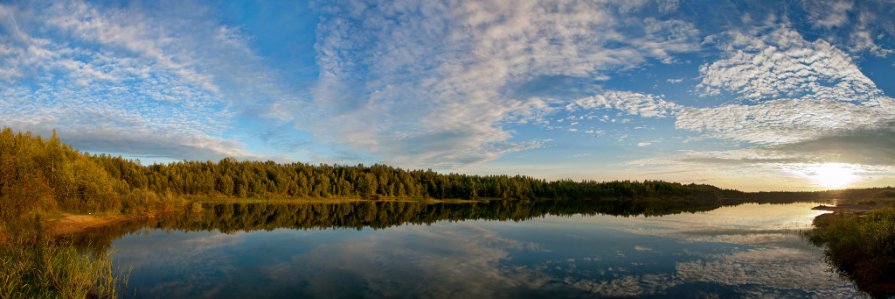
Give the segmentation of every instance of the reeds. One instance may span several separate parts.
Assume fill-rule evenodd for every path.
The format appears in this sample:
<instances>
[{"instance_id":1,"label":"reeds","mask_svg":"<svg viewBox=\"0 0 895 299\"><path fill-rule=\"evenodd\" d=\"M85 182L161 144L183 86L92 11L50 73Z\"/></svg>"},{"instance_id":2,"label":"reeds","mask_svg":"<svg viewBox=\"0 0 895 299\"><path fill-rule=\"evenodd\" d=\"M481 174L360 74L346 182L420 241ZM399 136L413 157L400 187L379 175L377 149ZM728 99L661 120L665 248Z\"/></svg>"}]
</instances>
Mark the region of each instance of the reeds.
<instances>
[{"instance_id":1,"label":"reeds","mask_svg":"<svg viewBox=\"0 0 895 299\"><path fill-rule=\"evenodd\" d=\"M70 244L55 242L44 237L40 230L40 226L36 224L37 230L32 234L18 233L4 244L0 245L0 298L115 298L118 294L116 286L121 277L114 272L111 259L108 253L99 255L82 252Z\"/></svg>"}]
</instances>

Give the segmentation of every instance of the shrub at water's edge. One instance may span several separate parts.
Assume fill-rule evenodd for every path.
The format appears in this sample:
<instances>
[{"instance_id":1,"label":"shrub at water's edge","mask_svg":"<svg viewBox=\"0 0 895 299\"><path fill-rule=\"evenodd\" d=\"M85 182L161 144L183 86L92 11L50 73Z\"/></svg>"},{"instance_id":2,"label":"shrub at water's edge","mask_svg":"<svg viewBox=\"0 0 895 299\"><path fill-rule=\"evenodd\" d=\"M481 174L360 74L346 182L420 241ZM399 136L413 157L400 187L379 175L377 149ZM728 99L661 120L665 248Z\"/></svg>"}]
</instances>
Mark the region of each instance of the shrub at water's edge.
<instances>
[{"instance_id":1,"label":"shrub at water's edge","mask_svg":"<svg viewBox=\"0 0 895 299\"><path fill-rule=\"evenodd\" d=\"M840 212L822 215L815 219L815 229L809 232L809 239L818 246L825 246L825 254L827 258L840 274L854 281L860 289L875 297L882 298L895 295L895 208L885 208L863 213L847 212Z\"/></svg>"}]
</instances>

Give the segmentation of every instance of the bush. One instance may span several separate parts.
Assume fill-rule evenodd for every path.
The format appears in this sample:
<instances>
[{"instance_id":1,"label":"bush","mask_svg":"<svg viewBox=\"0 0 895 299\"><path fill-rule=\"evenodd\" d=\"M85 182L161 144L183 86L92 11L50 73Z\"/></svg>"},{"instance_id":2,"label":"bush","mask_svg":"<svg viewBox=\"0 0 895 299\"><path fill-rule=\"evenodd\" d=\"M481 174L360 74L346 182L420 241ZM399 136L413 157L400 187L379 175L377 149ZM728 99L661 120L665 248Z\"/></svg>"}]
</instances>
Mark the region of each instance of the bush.
<instances>
[{"instance_id":1,"label":"bush","mask_svg":"<svg viewBox=\"0 0 895 299\"><path fill-rule=\"evenodd\" d=\"M825 254L827 258L840 274L854 281L860 289L875 297L887 297L895 294L895 208L889 208L863 213L837 213L819 216L815 221L816 228L809 233L810 240L816 244L826 246Z\"/></svg>"}]
</instances>

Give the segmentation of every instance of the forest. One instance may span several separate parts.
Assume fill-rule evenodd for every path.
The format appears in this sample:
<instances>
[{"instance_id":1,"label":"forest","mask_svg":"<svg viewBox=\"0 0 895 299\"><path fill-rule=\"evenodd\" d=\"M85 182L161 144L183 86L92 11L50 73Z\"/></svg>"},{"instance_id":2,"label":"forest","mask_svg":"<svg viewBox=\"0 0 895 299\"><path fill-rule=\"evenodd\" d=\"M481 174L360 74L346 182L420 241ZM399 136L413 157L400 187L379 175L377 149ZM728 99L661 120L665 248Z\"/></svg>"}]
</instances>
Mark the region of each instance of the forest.
<instances>
[{"instance_id":1,"label":"forest","mask_svg":"<svg viewBox=\"0 0 895 299\"><path fill-rule=\"evenodd\" d=\"M78 212L138 212L179 201L186 197L222 198L353 198L377 200L386 199L465 199L469 200L492 199L516 200L563 199L631 199L642 198L683 199L720 202L726 198L742 198L744 193L706 185L673 183L660 181L618 181L608 182L564 180L550 181L525 176L442 174L429 170L409 170L383 165L337 165L244 161L228 158L217 161L185 161L166 164L141 165L138 161L105 155L94 155L82 152L61 142L55 132L48 138L4 128L0 135L0 219L9 220L29 215L36 211L64 210Z\"/></svg>"}]
</instances>

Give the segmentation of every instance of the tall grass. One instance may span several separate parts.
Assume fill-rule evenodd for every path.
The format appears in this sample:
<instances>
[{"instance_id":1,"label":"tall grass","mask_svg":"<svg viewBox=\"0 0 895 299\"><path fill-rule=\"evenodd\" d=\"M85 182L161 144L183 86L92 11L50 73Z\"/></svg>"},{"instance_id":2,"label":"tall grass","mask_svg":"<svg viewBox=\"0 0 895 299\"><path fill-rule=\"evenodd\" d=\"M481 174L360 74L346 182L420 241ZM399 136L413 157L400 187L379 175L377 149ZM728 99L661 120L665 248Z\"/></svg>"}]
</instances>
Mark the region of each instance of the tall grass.
<instances>
[{"instance_id":1,"label":"tall grass","mask_svg":"<svg viewBox=\"0 0 895 299\"><path fill-rule=\"evenodd\" d=\"M839 273L855 282L858 287L872 296L883 298L895 295L895 208L888 208L862 213L837 213L819 216L815 221L816 228L809 233L809 239L817 245L821 245L826 247L825 253L830 263L834 265Z\"/></svg>"},{"instance_id":2,"label":"tall grass","mask_svg":"<svg viewBox=\"0 0 895 299\"><path fill-rule=\"evenodd\" d=\"M70 244L59 244L44 237L38 224L33 234L17 233L0 246L0 298L117 298L116 284L119 277L113 271L111 258L108 254L96 255L81 252Z\"/></svg>"}]
</instances>

